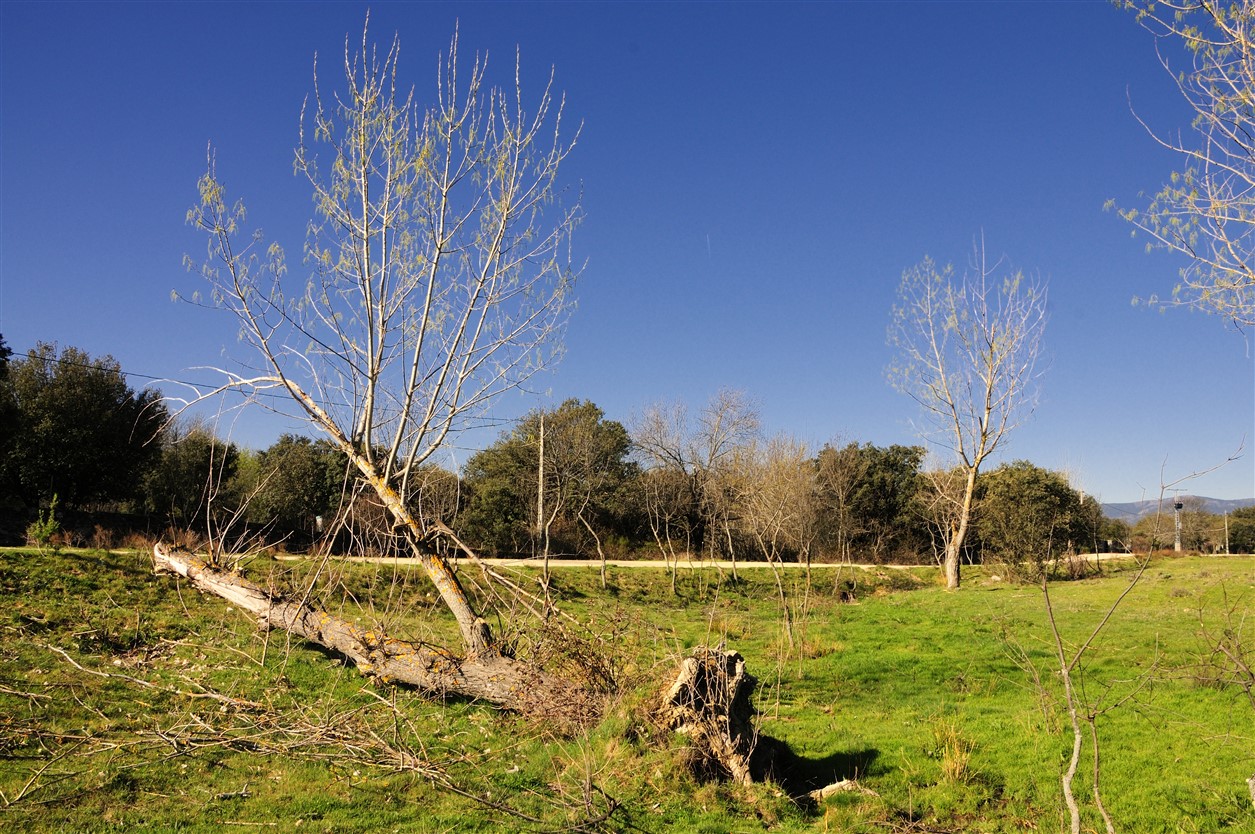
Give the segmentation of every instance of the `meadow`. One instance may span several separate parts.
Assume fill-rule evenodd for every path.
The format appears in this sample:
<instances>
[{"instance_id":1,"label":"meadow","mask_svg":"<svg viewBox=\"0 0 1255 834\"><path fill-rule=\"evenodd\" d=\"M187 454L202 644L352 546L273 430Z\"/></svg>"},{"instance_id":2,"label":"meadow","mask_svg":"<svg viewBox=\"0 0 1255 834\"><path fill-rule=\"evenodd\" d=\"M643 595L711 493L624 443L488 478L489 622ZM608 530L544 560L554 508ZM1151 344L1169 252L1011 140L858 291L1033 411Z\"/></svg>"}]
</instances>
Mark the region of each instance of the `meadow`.
<instances>
[{"instance_id":1,"label":"meadow","mask_svg":"<svg viewBox=\"0 0 1255 834\"><path fill-rule=\"evenodd\" d=\"M81 550L42 553L0 550L0 829L19 831L239 831L414 832L523 830L690 831L1010 832L1067 830L1061 781L1074 740L1042 592L973 567L957 593L941 589L937 569L797 571L784 576L793 627L790 642L771 571L742 568L738 579L712 568L681 571L675 596L665 569L612 569L604 591L595 568L555 571L553 590L562 613L547 625L515 626L513 615L494 623L523 654L613 680L616 691L601 722L574 737L476 703L435 699L368 679L330 654L280 633L259 631L250 618L168 576L154 576L146 552ZM1253 645L1240 629L1255 593L1255 557L1155 557L1073 675L1094 719L1101 755L1101 796L1119 832L1255 832L1255 811L1245 780L1255 772L1255 706L1214 644L1227 628L1231 646ZM745 786L698 780L686 767L685 740L650 721L651 706L687 651L698 644L724 644L742 653L758 682L759 731L789 745L780 782ZM420 573L396 566L338 565L332 609L408 639L439 639L451 629ZM1066 646L1081 645L1130 581L1136 564L1122 561L1085 578L1050 583L1055 615ZM282 590L306 589L315 565L256 558L244 566L248 577ZM1076 786L1086 830L1104 830L1091 796L1093 749L1088 727ZM842 779L852 789L815 801L806 792ZM522 567L514 578L535 588L537 571ZM476 593L487 593L464 566L462 576Z\"/></svg>"}]
</instances>

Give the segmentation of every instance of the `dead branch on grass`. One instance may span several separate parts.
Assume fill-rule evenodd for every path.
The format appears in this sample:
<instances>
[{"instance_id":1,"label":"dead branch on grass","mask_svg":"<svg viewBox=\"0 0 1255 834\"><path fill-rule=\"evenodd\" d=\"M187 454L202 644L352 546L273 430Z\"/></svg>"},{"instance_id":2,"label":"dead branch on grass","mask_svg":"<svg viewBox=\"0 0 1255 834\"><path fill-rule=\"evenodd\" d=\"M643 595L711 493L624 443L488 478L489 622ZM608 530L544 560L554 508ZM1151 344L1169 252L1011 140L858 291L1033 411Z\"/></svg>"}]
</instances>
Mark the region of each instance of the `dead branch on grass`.
<instances>
[{"instance_id":1,"label":"dead branch on grass","mask_svg":"<svg viewBox=\"0 0 1255 834\"><path fill-rule=\"evenodd\" d=\"M418 728L397 704L365 686L358 691L371 702L347 707L329 700L281 706L225 695L183 675L177 684L162 684L132 675L89 668L60 647L40 644L79 673L178 698L207 699L221 706L208 712L195 709L178 712L165 721L131 730L95 710L110 725L100 733L70 734L39 730L37 721L27 728L26 741L36 743L42 760L11 796L0 790L0 810L11 810L20 805L59 803L92 790L81 778L100 771L102 755L111 773L135 770L180 757L194 757L212 750L227 750L315 762L346 769L368 767L385 774L413 773L434 786L533 826L550 826L551 821L471 789L450 774L454 764L476 762L465 757L449 756L439 762L431 755ZM564 818L562 830L599 832L621 806L589 778L578 803L561 796L540 797ZM215 794L214 799L223 800L245 795L239 791ZM0 742L7 729L0 725Z\"/></svg>"}]
</instances>

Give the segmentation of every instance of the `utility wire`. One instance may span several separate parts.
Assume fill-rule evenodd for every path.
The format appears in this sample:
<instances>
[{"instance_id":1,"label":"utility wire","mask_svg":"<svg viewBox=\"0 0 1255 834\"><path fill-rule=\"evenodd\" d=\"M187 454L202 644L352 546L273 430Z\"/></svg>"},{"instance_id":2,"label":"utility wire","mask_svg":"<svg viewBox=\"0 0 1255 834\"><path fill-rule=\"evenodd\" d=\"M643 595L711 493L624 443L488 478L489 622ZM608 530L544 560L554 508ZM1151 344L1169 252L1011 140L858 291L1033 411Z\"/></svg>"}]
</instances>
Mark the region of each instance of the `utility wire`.
<instances>
[{"instance_id":1,"label":"utility wire","mask_svg":"<svg viewBox=\"0 0 1255 834\"><path fill-rule=\"evenodd\" d=\"M11 358L9 363L24 361L34 361L44 363L55 363L60 366L96 370L115 370L103 367L100 363L108 361L116 365L116 372L127 378L133 377L159 383L163 382L184 385L194 390L205 388L218 388L220 384L197 382L123 370L120 363L109 354L90 363L72 360L59 356L53 357L39 356L29 352L20 359ZM515 424L517 420L502 418L485 417L466 426L466 430L475 431ZM253 391L248 396L263 397L280 401L287 401L291 399L279 393ZM444 447L463 451L479 451L477 448L445 443ZM334 404L324 400L315 400L321 405L328 406Z\"/></svg>"}]
</instances>

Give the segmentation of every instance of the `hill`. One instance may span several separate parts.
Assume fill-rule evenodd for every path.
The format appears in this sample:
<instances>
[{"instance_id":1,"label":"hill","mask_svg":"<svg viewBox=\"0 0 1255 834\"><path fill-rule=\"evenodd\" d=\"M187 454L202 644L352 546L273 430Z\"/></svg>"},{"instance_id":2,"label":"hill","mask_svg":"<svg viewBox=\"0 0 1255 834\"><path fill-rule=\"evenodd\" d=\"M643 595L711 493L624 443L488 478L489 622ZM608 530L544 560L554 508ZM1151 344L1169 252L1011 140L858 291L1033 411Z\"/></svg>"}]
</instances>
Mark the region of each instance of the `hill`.
<instances>
[{"instance_id":1,"label":"hill","mask_svg":"<svg viewBox=\"0 0 1255 834\"><path fill-rule=\"evenodd\" d=\"M1160 499L1147 499L1143 501L1119 503L1102 503L1102 510L1108 518L1123 520L1131 524L1147 516L1154 514L1160 507ZM1181 500L1187 504L1201 502L1201 507L1204 511L1219 515L1250 506L1255 506L1255 498L1231 500L1225 499L1217 499L1199 496L1178 496L1176 500ZM1162 500L1163 512L1169 515L1172 511L1173 496L1165 496Z\"/></svg>"}]
</instances>

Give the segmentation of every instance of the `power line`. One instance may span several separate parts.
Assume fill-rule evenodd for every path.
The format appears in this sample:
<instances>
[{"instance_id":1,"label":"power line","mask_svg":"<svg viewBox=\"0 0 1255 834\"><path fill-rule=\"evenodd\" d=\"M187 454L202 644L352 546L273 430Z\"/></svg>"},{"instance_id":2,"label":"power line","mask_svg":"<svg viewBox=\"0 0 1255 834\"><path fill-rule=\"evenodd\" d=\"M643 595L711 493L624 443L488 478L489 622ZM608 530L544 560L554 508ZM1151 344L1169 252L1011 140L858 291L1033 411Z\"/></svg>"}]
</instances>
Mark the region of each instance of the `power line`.
<instances>
[{"instance_id":1,"label":"power line","mask_svg":"<svg viewBox=\"0 0 1255 834\"><path fill-rule=\"evenodd\" d=\"M37 355L32 351L28 351L26 355L16 361L31 361L90 370L116 372L126 378L137 378L159 383L172 383L186 386L194 390L209 388L217 389L222 387L220 383L195 382L125 370L110 353L92 362L77 361L59 356L50 357ZM492 417L482 417L464 426L463 431L477 431L510 425L518 421L512 419ZM282 401L291 401L290 397L275 392L254 390L247 392L232 388L218 392L224 394L230 389L241 396L260 397ZM455 449L462 451L479 451L476 448L454 444L443 444L442 448ZM323 406L335 406L343 404L324 400L314 399L316 403ZM110 368L102 365L106 360L113 363L117 368Z\"/></svg>"}]
</instances>

